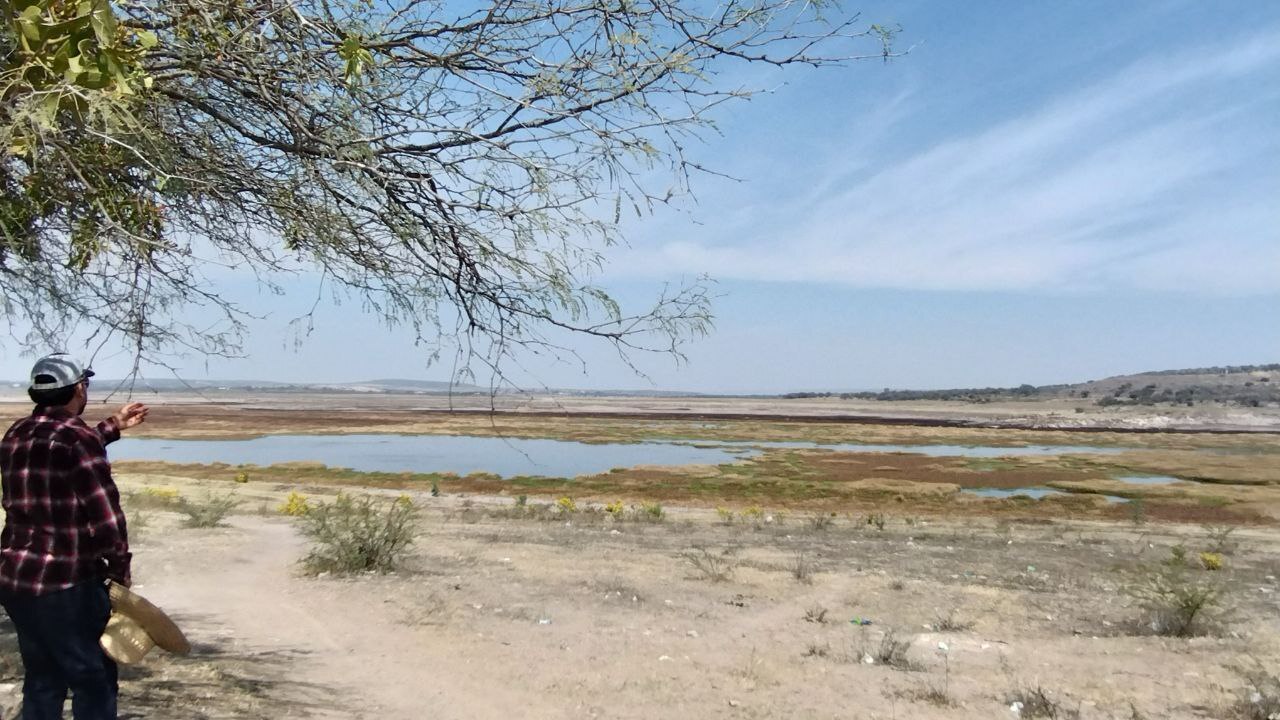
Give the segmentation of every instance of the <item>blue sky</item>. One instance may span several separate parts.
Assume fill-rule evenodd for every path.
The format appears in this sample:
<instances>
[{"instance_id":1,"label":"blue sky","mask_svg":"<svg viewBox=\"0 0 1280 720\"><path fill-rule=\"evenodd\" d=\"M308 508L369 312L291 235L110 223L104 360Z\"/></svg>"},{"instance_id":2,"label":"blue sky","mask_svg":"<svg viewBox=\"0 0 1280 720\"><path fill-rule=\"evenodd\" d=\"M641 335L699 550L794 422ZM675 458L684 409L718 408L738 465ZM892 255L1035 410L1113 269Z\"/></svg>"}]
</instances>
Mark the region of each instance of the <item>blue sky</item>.
<instances>
[{"instance_id":1,"label":"blue sky","mask_svg":"<svg viewBox=\"0 0 1280 720\"><path fill-rule=\"evenodd\" d=\"M720 112L720 132L692 150L693 158L740 180L704 177L695 181L696 200L626 223L630 246L613 251L603 280L624 299L640 303L665 281L707 273L717 279L716 332L688 348L687 364L641 358L642 379L602 348L582 347L587 369L528 358L523 384L589 388L651 388L737 392L1069 382L1149 369L1280 360L1280 3L925 3L897 2L858 5L868 22L902 24L898 46L911 52L889 63L865 62L848 68L729 76L774 90ZM316 332L296 351L284 323L312 300L301 294L263 300L272 317L254 326L244 360L187 364L186 376L342 381L391 376L444 379L448 369L424 367L423 351L351 306L324 309ZM0 377L22 377L30 360L0 350ZM97 365L110 375L116 360L100 358Z\"/></svg>"}]
</instances>

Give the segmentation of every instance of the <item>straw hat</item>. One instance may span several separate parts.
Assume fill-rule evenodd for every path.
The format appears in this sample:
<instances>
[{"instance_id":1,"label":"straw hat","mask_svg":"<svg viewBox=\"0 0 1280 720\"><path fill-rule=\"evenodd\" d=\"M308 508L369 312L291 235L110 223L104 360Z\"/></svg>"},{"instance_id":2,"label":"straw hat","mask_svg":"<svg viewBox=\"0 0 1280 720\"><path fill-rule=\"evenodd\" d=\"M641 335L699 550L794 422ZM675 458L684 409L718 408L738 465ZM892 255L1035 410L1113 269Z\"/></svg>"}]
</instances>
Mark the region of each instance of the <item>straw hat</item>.
<instances>
[{"instance_id":1,"label":"straw hat","mask_svg":"<svg viewBox=\"0 0 1280 720\"><path fill-rule=\"evenodd\" d=\"M100 645L107 654L119 663L132 664L141 661L153 646L158 646L177 655L190 653L191 646L181 631L162 610L141 596L122 585L112 582L108 587L113 612L100 639Z\"/></svg>"}]
</instances>

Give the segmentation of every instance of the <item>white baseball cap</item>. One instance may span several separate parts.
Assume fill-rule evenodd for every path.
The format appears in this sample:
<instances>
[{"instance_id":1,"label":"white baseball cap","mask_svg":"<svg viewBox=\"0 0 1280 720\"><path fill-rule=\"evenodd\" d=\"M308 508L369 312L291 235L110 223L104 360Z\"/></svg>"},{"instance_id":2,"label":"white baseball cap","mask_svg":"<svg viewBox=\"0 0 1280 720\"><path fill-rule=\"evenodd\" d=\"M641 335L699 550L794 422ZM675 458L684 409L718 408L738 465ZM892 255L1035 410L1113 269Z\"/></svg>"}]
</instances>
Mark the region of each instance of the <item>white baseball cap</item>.
<instances>
[{"instance_id":1,"label":"white baseball cap","mask_svg":"<svg viewBox=\"0 0 1280 720\"><path fill-rule=\"evenodd\" d=\"M56 353L41 358L35 363L31 371L31 382L30 389L38 391L59 389L73 385L94 375L94 371L85 367L73 357L65 353Z\"/></svg>"}]
</instances>

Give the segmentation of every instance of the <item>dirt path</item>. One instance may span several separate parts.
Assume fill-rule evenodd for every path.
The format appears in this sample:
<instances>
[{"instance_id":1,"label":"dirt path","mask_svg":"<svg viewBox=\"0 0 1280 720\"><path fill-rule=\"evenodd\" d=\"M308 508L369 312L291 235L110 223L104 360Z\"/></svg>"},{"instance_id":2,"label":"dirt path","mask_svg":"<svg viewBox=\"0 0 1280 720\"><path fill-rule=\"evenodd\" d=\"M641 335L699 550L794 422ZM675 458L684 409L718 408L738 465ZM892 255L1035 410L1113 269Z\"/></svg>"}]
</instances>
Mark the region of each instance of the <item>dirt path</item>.
<instances>
[{"instance_id":1,"label":"dirt path","mask_svg":"<svg viewBox=\"0 0 1280 720\"><path fill-rule=\"evenodd\" d=\"M213 530L167 532L152 545L144 540L137 554L139 590L177 617L197 648L191 660L257 664L267 686L262 688L264 717L353 718L417 718L428 712L434 718L507 718L514 707L533 708L527 696L518 701L492 685L464 650L466 643L448 634L404 626L405 604L383 596L379 577L351 581L303 579L296 574L296 561L304 553L304 543L290 523L282 519L242 516L234 518L230 527ZM449 700L460 695L468 698L466 705Z\"/></svg>"}]
</instances>

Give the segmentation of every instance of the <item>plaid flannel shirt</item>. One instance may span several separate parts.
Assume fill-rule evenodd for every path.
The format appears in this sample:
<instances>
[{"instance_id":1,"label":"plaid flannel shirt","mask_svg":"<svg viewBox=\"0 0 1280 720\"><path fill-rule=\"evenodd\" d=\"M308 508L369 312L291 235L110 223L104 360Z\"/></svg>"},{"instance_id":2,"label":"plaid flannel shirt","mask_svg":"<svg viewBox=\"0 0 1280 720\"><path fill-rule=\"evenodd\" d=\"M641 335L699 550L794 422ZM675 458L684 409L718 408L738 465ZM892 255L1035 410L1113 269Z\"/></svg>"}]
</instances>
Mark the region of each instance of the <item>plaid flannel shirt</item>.
<instances>
[{"instance_id":1,"label":"plaid flannel shirt","mask_svg":"<svg viewBox=\"0 0 1280 720\"><path fill-rule=\"evenodd\" d=\"M7 516L0 537L0 591L37 595L108 577L127 584L130 579L130 560L125 519L104 446L120 437L119 425L110 417L91 429L81 419L62 410L39 408L30 416L15 423L0 442L0 474L3 484L1 504Z\"/></svg>"}]
</instances>

